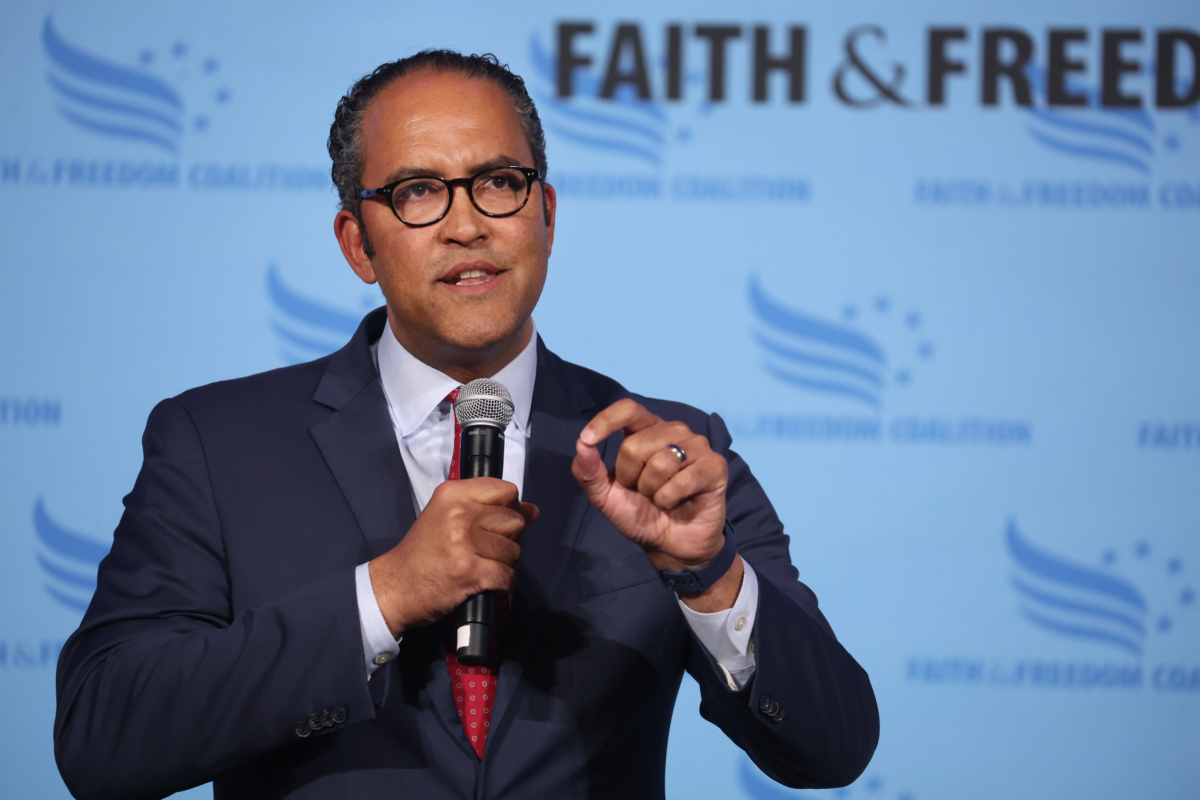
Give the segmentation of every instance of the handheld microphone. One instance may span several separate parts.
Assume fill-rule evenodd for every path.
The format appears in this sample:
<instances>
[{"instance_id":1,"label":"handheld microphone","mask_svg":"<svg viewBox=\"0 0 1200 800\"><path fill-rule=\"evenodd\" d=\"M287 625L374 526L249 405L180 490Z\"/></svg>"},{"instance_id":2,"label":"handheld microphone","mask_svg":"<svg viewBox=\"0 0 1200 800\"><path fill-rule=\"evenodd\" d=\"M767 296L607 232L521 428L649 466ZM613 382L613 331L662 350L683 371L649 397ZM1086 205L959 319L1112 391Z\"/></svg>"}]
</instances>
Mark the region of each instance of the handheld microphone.
<instances>
[{"instance_id":1,"label":"handheld microphone","mask_svg":"<svg viewBox=\"0 0 1200 800\"><path fill-rule=\"evenodd\" d=\"M499 382L488 379L476 379L465 385L459 393L454 405L454 413L462 431L460 447L460 478L489 477L502 478L504 458L504 433L514 413L514 406L510 392ZM486 661L489 647L489 631L494 619L494 592L486 591L470 597L455 609L456 653L459 662L468 666L480 665Z\"/></svg>"}]
</instances>

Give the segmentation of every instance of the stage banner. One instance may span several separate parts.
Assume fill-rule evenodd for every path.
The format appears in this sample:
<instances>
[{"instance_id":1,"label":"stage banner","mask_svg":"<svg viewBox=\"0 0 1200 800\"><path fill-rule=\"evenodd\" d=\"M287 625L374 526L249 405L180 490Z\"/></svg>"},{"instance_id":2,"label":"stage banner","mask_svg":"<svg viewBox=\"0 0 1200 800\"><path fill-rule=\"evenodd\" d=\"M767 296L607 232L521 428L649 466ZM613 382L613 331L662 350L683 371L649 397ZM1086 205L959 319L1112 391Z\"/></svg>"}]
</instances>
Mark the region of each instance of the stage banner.
<instances>
[{"instance_id":1,"label":"stage banner","mask_svg":"<svg viewBox=\"0 0 1200 800\"><path fill-rule=\"evenodd\" d=\"M721 414L790 533L792 558L842 641L871 675L883 722L879 750L864 776L846 789L803 793L775 785L698 713L698 687L686 677L671 730L667 797L766 800L805 796L874 800L1198 798L1200 789L1200 217L1200 5L1180 0L971 3L530 3L172 3L27 0L0 8L0 704L0 796L66 799L52 750L55 661L86 608L141 457L140 435L154 403L191 387L314 359L340 347L382 295L353 276L335 243L326 138L338 98L376 65L435 46L495 55L525 78L545 126L559 216L547 287L533 317L548 347L645 395L675 399Z\"/></svg>"}]
</instances>

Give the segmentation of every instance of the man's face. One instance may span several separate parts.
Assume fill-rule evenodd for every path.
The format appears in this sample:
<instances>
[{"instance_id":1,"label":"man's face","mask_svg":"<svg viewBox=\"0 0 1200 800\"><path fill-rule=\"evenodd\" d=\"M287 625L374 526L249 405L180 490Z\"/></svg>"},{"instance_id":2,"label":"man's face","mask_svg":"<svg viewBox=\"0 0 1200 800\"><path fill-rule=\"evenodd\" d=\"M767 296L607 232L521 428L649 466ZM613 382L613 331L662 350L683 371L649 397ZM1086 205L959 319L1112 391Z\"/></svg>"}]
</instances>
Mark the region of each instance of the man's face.
<instances>
[{"instance_id":1,"label":"man's face","mask_svg":"<svg viewBox=\"0 0 1200 800\"><path fill-rule=\"evenodd\" d=\"M356 225L345 211L334 225L345 255L363 281L378 281L386 298L393 329L403 345L419 358L438 367L500 357L502 363L516 354L528 339L530 316L544 285L553 238L554 190L535 182L527 204L516 215L491 219L476 210L463 187L455 187L452 207L441 221L426 227L413 228L397 220L386 200L365 200L362 205L362 223L376 253L368 260L355 236ZM451 73L417 72L390 84L369 104L361 133L365 159L361 185L373 189L416 174L450 179L468 177L493 166L533 166L533 157L519 119L506 92L490 82ZM547 225L542 193L551 219Z\"/></svg>"}]
</instances>

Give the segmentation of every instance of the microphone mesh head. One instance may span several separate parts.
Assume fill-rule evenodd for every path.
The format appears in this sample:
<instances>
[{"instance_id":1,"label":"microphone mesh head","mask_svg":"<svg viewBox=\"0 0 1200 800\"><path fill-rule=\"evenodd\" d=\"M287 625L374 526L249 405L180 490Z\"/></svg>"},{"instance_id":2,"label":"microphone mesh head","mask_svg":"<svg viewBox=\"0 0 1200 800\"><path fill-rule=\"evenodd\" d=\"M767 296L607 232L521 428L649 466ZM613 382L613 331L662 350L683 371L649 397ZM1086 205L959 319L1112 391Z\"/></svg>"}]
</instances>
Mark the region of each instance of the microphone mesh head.
<instances>
[{"instance_id":1,"label":"microphone mesh head","mask_svg":"<svg viewBox=\"0 0 1200 800\"><path fill-rule=\"evenodd\" d=\"M510 392L500 383L489 379L476 379L465 385L459 393L454 405L455 416L460 426L465 427L482 424L505 429L513 417L514 405Z\"/></svg>"}]
</instances>

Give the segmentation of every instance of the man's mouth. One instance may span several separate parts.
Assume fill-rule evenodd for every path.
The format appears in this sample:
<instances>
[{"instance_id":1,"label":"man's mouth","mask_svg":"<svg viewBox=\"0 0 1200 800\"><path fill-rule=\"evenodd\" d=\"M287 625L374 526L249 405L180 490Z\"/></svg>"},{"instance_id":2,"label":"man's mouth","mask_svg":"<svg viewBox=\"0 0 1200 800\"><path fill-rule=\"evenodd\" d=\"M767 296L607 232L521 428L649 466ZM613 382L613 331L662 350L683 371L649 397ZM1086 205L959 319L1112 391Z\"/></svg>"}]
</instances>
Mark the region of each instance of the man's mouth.
<instances>
[{"instance_id":1,"label":"man's mouth","mask_svg":"<svg viewBox=\"0 0 1200 800\"><path fill-rule=\"evenodd\" d=\"M493 275L479 269L462 271L457 277L457 281L452 285L461 286L466 286L484 283L492 279Z\"/></svg>"},{"instance_id":2,"label":"man's mouth","mask_svg":"<svg viewBox=\"0 0 1200 800\"><path fill-rule=\"evenodd\" d=\"M447 272L440 280L444 283L452 286L465 287L481 285L495 280L502 271L487 261L476 261L458 265Z\"/></svg>"}]
</instances>

